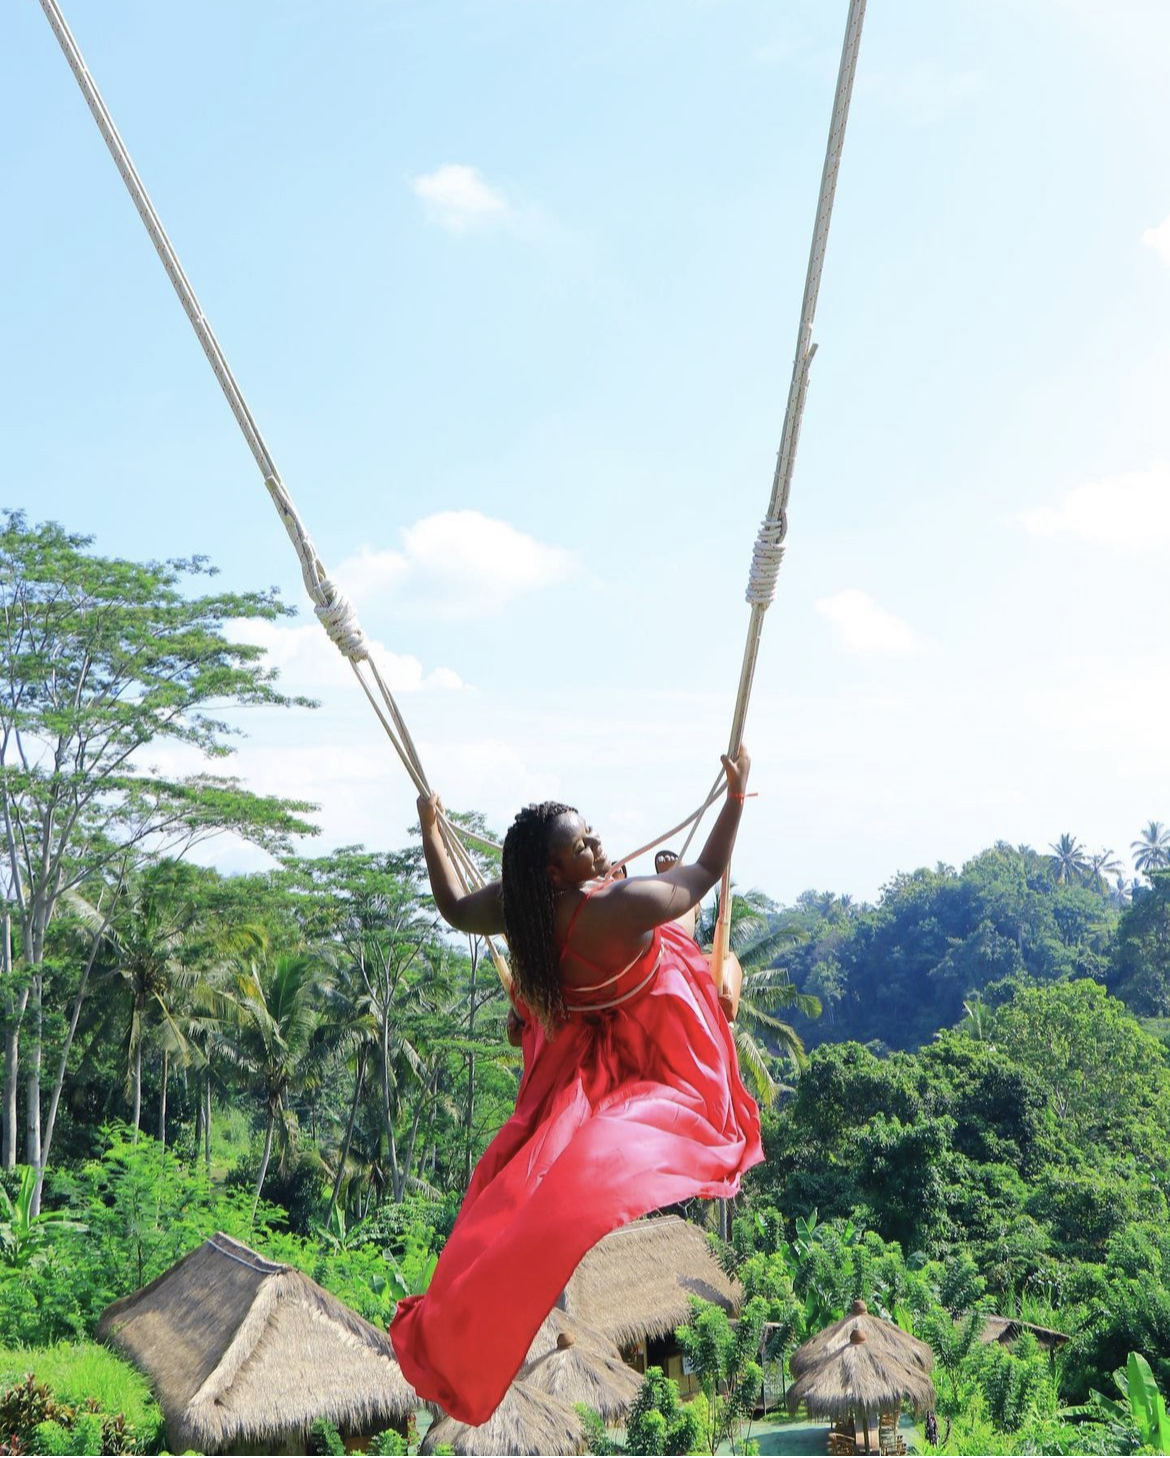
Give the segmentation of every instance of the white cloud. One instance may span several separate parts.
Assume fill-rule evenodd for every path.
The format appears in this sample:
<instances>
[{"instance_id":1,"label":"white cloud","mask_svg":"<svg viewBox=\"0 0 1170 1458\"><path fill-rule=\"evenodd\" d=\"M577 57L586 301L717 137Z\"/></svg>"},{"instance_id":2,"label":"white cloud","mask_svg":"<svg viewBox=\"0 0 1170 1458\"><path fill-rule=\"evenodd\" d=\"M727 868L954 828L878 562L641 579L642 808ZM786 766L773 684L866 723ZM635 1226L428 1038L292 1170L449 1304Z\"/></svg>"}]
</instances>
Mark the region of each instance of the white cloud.
<instances>
[{"instance_id":1,"label":"white cloud","mask_svg":"<svg viewBox=\"0 0 1170 1458\"><path fill-rule=\"evenodd\" d=\"M1148 228L1141 234L1141 241L1143 245L1153 248L1165 263L1170 264L1170 214L1162 222L1155 227Z\"/></svg>"},{"instance_id":2,"label":"white cloud","mask_svg":"<svg viewBox=\"0 0 1170 1458\"><path fill-rule=\"evenodd\" d=\"M412 191L422 200L428 216L440 226L453 233L463 233L510 220L513 211L503 193L489 184L474 167L461 164L444 164L431 173L411 179Z\"/></svg>"},{"instance_id":3,"label":"white cloud","mask_svg":"<svg viewBox=\"0 0 1170 1458\"><path fill-rule=\"evenodd\" d=\"M911 656L922 652L924 644L904 620L882 608L866 593L858 589L848 589L816 601L815 609L836 628L843 644L849 651L857 653L896 656Z\"/></svg>"},{"instance_id":4,"label":"white cloud","mask_svg":"<svg viewBox=\"0 0 1170 1458\"><path fill-rule=\"evenodd\" d=\"M1170 465L1160 462L1143 471L1106 476L1071 489L1056 506L1035 509L1022 514L1020 520L1030 535L1046 537L1070 536L1091 544L1133 554L1165 554L1170 552Z\"/></svg>"},{"instance_id":5,"label":"white cloud","mask_svg":"<svg viewBox=\"0 0 1170 1458\"><path fill-rule=\"evenodd\" d=\"M469 509L436 513L401 531L402 550L364 548L340 566L335 578L354 601L387 593L425 608L428 614L451 619L496 613L519 596L547 587L578 571L573 553L542 542L503 521Z\"/></svg>"},{"instance_id":6,"label":"white cloud","mask_svg":"<svg viewBox=\"0 0 1170 1458\"><path fill-rule=\"evenodd\" d=\"M315 619L295 625L259 620L235 620L225 625L225 633L235 641L253 643L265 648L267 663L280 671L280 688L287 692L314 695L326 687L353 684L352 671L347 660L328 638L324 630ZM439 667L426 674L419 660L411 655L394 654L374 639L368 639L370 653L383 679L393 693L407 693L425 689L458 689L463 687L461 679L451 669Z\"/></svg>"}]
</instances>

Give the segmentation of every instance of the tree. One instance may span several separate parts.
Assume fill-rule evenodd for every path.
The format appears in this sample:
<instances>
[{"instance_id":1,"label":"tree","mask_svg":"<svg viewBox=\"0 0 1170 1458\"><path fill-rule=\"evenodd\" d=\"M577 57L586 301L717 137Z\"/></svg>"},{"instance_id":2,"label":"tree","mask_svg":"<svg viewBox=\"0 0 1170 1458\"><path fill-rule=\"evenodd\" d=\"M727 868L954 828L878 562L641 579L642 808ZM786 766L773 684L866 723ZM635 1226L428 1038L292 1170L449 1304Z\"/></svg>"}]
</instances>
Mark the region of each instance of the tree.
<instances>
[{"instance_id":1,"label":"tree","mask_svg":"<svg viewBox=\"0 0 1170 1458\"><path fill-rule=\"evenodd\" d=\"M1089 870L1090 863L1083 846L1070 833L1062 833L1057 842L1049 846L1052 853L1051 861L1058 883L1078 882L1084 879Z\"/></svg>"},{"instance_id":2,"label":"tree","mask_svg":"<svg viewBox=\"0 0 1170 1458\"><path fill-rule=\"evenodd\" d=\"M1116 859L1111 848L1091 854L1088 859L1088 880L1096 890L1108 893L1107 876L1119 877L1124 869L1122 863Z\"/></svg>"},{"instance_id":3,"label":"tree","mask_svg":"<svg viewBox=\"0 0 1170 1458\"><path fill-rule=\"evenodd\" d=\"M1131 846L1135 868L1141 874L1149 875L1152 871L1170 868L1170 830L1157 821L1151 820Z\"/></svg>"},{"instance_id":4,"label":"tree","mask_svg":"<svg viewBox=\"0 0 1170 1458\"><path fill-rule=\"evenodd\" d=\"M292 882L313 895L302 895L304 934L335 949L336 989L345 1004L343 1020L351 1030L347 1046L366 1057L361 1069L372 1062L380 1098L381 1132L393 1201L399 1202L407 1191L426 1102L412 1096L430 1082L437 1084L435 1067L424 1073L428 1045L452 1031L447 1013L436 1022L435 1009L450 999L450 972L437 933L437 915L423 907L419 863L417 853L374 854L349 846L327 858L290 867ZM407 1102L416 1116L407 1125L403 1144L398 1123ZM345 1153L354 1131L351 1117Z\"/></svg>"},{"instance_id":5,"label":"tree","mask_svg":"<svg viewBox=\"0 0 1170 1458\"><path fill-rule=\"evenodd\" d=\"M722 1307L692 1298L692 1313L688 1324L676 1329L676 1338L691 1364L707 1402L708 1428L703 1435L709 1453L715 1454L721 1442L728 1442L735 1452L735 1436L742 1418L749 1418L758 1401L764 1373L755 1358L759 1353L768 1303L763 1296L755 1296L744 1304L734 1329Z\"/></svg>"},{"instance_id":6,"label":"tree","mask_svg":"<svg viewBox=\"0 0 1170 1458\"><path fill-rule=\"evenodd\" d=\"M323 1038L318 1009L328 977L322 958L303 952L251 959L236 974L226 998L216 998L223 1024L216 1040L263 1107L265 1122L264 1146L257 1177L253 1210L259 1205L277 1131L285 1154L292 1144L291 1102L300 1092L318 1085L330 1048L327 1032Z\"/></svg>"},{"instance_id":7,"label":"tree","mask_svg":"<svg viewBox=\"0 0 1170 1458\"><path fill-rule=\"evenodd\" d=\"M1170 1074L1163 1046L1100 984L1086 979L1042 987L1020 987L1010 1002L996 1012L996 1045L1005 1055L1040 1075L1048 1090L1050 1103L1065 1137L1082 1149L1094 1145L1148 1161L1170 1173Z\"/></svg>"},{"instance_id":8,"label":"tree","mask_svg":"<svg viewBox=\"0 0 1170 1458\"><path fill-rule=\"evenodd\" d=\"M271 849L281 847L292 833L313 833L301 816L309 805L248 794L230 779L208 774L171 777L144 766L142 752L159 740L182 744L215 758L227 754L233 730L223 715L234 706L308 704L280 695L256 645L228 641L222 629L228 619L275 619L289 612L274 593L184 595L182 584L213 573L203 558L139 564L89 553L92 540L51 523L31 528L21 513L7 512L0 519L0 871L15 923L17 955L5 961L5 1084L3 1106L3 1164L13 1167L17 1152L16 1108L22 1037L27 1028L27 1089L26 1162L42 1170L41 1104L46 933L64 895L89 881L116 876L145 854L183 853L199 840L229 829Z\"/></svg>"},{"instance_id":9,"label":"tree","mask_svg":"<svg viewBox=\"0 0 1170 1458\"><path fill-rule=\"evenodd\" d=\"M796 1008L806 1019L819 1017L822 1003L815 995L799 990L785 968L772 966L780 952L802 936L801 931L788 920L777 917L775 905L762 892L754 890L746 894L733 893L730 918L730 946L742 965L744 976L737 1019L732 1029L741 1069L760 1104L771 1107L782 1087L771 1074L769 1041L776 1045L775 1052L798 1071L805 1063L804 1043L794 1028L774 1015L779 1009ZM707 952L711 952L719 914L718 897L698 915L696 937Z\"/></svg>"},{"instance_id":10,"label":"tree","mask_svg":"<svg viewBox=\"0 0 1170 1458\"><path fill-rule=\"evenodd\" d=\"M1170 871L1153 870L1149 873L1151 884L1122 914L1113 950L1108 982L1110 991L1125 1002L1135 1014L1147 1017L1170 1017Z\"/></svg>"}]
</instances>

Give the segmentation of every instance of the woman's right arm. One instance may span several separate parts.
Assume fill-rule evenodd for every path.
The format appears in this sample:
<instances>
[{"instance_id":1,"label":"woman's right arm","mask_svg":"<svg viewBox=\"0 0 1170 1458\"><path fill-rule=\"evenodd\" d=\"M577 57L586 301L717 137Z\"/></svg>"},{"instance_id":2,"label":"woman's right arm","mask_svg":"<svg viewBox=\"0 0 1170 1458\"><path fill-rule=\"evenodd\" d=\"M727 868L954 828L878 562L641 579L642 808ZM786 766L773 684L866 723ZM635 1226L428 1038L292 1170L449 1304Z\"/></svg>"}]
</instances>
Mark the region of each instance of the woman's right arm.
<instances>
[{"instance_id":1,"label":"woman's right arm","mask_svg":"<svg viewBox=\"0 0 1170 1458\"><path fill-rule=\"evenodd\" d=\"M472 935L503 935L504 923L499 881L493 881L473 892L465 892L460 884L443 843L438 824L438 814L442 806L437 795L420 796L417 803L422 833L423 848L434 902L442 918L456 930Z\"/></svg>"}]
</instances>

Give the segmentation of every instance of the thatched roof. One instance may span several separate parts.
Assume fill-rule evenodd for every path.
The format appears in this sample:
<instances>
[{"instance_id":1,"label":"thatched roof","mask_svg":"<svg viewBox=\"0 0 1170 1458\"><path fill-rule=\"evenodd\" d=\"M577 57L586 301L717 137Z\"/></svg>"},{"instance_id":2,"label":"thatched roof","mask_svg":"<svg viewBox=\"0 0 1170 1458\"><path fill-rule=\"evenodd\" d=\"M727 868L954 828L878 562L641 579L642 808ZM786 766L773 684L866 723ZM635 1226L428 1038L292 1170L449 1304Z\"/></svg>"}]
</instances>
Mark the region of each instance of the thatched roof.
<instances>
[{"instance_id":1,"label":"thatched roof","mask_svg":"<svg viewBox=\"0 0 1170 1458\"><path fill-rule=\"evenodd\" d=\"M721 1269L700 1229L676 1216L661 1216L636 1221L609 1234L588 1252L572 1276L558 1304L572 1321L586 1323L623 1346L645 1337L662 1337L689 1320L689 1298L693 1295L736 1313L742 1300L742 1290Z\"/></svg>"},{"instance_id":2,"label":"thatched roof","mask_svg":"<svg viewBox=\"0 0 1170 1458\"><path fill-rule=\"evenodd\" d=\"M388 1337L298 1270L266 1259L220 1232L144 1288L109 1305L98 1322L97 1334L148 1374L167 1422L170 1447L178 1451L191 1448L211 1454L242 1444L270 1443L274 1447L324 1417L347 1432L374 1433L414 1411L419 1401L399 1370Z\"/></svg>"},{"instance_id":3,"label":"thatched roof","mask_svg":"<svg viewBox=\"0 0 1170 1458\"><path fill-rule=\"evenodd\" d=\"M794 1379L817 1364L826 1353L848 1342L854 1329L862 1331L872 1350L882 1351L895 1361L917 1368L924 1373L932 1371L934 1360L933 1352L928 1344L905 1332L897 1325L869 1313L865 1301L853 1302L850 1312L841 1320L824 1329L799 1347L790 1358L789 1367Z\"/></svg>"},{"instance_id":4,"label":"thatched roof","mask_svg":"<svg viewBox=\"0 0 1170 1458\"><path fill-rule=\"evenodd\" d=\"M978 1339L985 1344L996 1342L1007 1345L1014 1341L1025 1332L1031 1333L1043 1350L1050 1351L1064 1345L1071 1339L1068 1335L1058 1331L1016 1319L1011 1319L996 1315L987 1315Z\"/></svg>"},{"instance_id":5,"label":"thatched roof","mask_svg":"<svg viewBox=\"0 0 1170 1458\"><path fill-rule=\"evenodd\" d=\"M477 1427L468 1426L448 1416L435 1421L420 1444L420 1454L433 1454L439 1446L450 1447L456 1455L544 1455L576 1455L585 1452L584 1430L580 1418L568 1403L535 1390L518 1378L509 1388L498 1408L486 1422Z\"/></svg>"},{"instance_id":6,"label":"thatched roof","mask_svg":"<svg viewBox=\"0 0 1170 1458\"><path fill-rule=\"evenodd\" d=\"M810 1416L841 1419L856 1415L896 1411L906 1402L920 1411L935 1408L936 1398L933 1383L920 1366L900 1362L888 1348L869 1340L863 1330L855 1328L846 1339L830 1347L813 1366L807 1367L793 1383L788 1392L788 1406L793 1414L803 1402Z\"/></svg>"},{"instance_id":7,"label":"thatched roof","mask_svg":"<svg viewBox=\"0 0 1170 1458\"><path fill-rule=\"evenodd\" d=\"M553 1307L534 1337L525 1359L525 1365L532 1363L554 1350L563 1336L571 1337L574 1342L607 1356L620 1357L618 1346L612 1338L576 1318L571 1318L559 1307Z\"/></svg>"},{"instance_id":8,"label":"thatched roof","mask_svg":"<svg viewBox=\"0 0 1170 1458\"><path fill-rule=\"evenodd\" d=\"M642 1376L623 1362L616 1351L608 1355L576 1341L567 1331L559 1337L555 1348L522 1369L520 1378L526 1386L560 1399L572 1406L584 1402L608 1423L621 1421L641 1389Z\"/></svg>"}]
</instances>

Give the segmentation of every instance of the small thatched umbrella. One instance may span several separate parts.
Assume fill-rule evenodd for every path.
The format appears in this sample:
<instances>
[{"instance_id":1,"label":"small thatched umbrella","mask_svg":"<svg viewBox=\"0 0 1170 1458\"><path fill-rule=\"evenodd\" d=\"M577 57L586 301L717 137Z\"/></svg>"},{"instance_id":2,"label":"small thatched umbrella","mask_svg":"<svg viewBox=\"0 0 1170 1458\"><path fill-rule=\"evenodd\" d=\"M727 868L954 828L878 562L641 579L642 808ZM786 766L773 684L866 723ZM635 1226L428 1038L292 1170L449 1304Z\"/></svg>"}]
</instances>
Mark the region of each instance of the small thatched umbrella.
<instances>
[{"instance_id":1,"label":"small thatched umbrella","mask_svg":"<svg viewBox=\"0 0 1170 1458\"><path fill-rule=\"evenodd\" d=\"M571 1332L562 1332L554 1349L522 1369L521 1377L525 1384L573 1405L583 1402L598 1413L607 1424L623 1418L641 1388L641 1376L622 1361L616 1351L611 1355L591 1349L585 1343L575 1341Z\"/></svg>"},{"instance_id":2,"label":"small thatched umbrella","mask_svg":"<svg viewBox=\"0 0 1170 1458\"><path fill-rule=\"evenodd\" d=\"M933 1369L934 1355L929 1345L905 1332L897 1325L869 1313L865 1301L859 1300L853 1302L850 1312L841 1320L827 1327L798 1348L789 1359L789 1367L794 1379L821 1361L826 1354L849 1340L854 1330L860 1330L873 1350L882 1351L895 1360L928 1373Z\"/></svg>"},{"instance_id":3,"label":"small thatched umbrella","mask_svg":"<svg viewBox=\"0 0 1170 1458\"><path fill-rule=\"evenodd\" d=\"M566 1335L574 1342L602 1355L620 1358L620 1353L616 1344L609 1336L575 1317L570 1317L558 1306L551 1310L534 1337L525 1359L525 1364L531 1364L556 1349L561 1338Z\"/></svg>"},{"instance_id":4,"label":"small thatched umbrella","mask_svg":"<svg viewBox=\"0 0 1170 1458\"><path fill-rule=\"evenodd\" d=\"M457 1455L545 1455L578 1455L585 1451L585 1436L580 1417L568 1403L535 1390L519 1379L513 1382L495 1413L482 1425L472 1427L446 1416L435 1422L426 1434L420 1446L420 1454L433 1454L439 1446L449 1447Z\"/></svg>"},{"instance_id":5,"label":"small thatched umbrella","mask_svg":"<svg viewBox=\"0 0 1170 1458\"><path fill-rule=\"evenodd\" d=\"M824 1417L835 1421L860 1415L864 1429L865 1451L870 1450L869 1414L897 1413L906 1401L918 1411L934 1408L936 1399L933 1383L919 1365L906 1365L879 1343L869 1341L863 1329L854 1328L846 1340L829 1349L815 1365L805 1368L789 1390L787 1403L792 1414L803 1403L811 1417Z\"/></svg>"}]
</instances>

